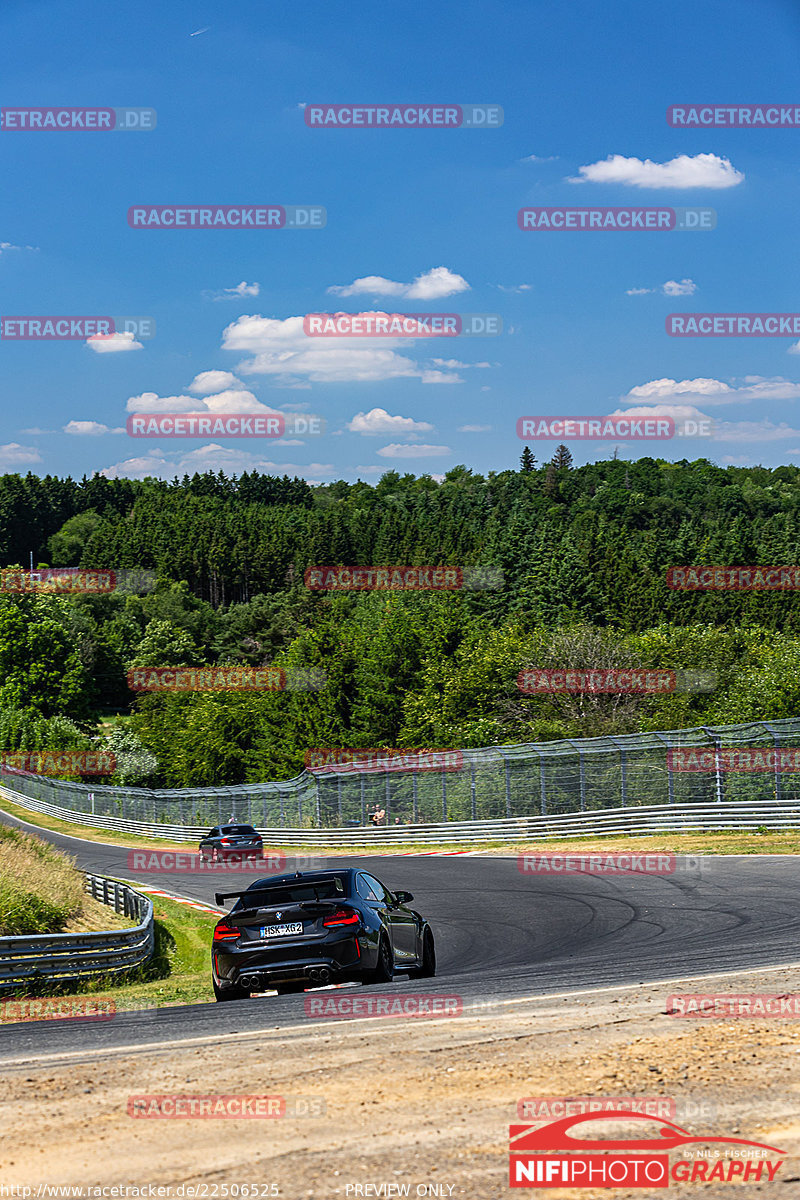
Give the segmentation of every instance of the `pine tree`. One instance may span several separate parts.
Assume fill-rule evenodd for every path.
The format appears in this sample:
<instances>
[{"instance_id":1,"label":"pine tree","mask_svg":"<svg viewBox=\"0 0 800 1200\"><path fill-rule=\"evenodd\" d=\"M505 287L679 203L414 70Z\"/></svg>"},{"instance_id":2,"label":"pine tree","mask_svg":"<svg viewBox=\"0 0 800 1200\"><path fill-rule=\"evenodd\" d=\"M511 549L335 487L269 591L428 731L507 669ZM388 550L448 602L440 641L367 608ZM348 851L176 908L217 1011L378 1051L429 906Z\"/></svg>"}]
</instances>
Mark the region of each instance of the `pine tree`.
<instances>
[{"instance_id":1,"label":"pine tree","mask_svg":"<svg viewBox=\"0 0 800 1200\"><path fill-rule=\"evenodd\" d=\"M536 465L536 460L529 447L525 446L522 454L520 458L520 471L525 473L533 471Z\"/></svg>"},{"instance_id":2,"label":"pine tree","mask_svg":"<svg viewBox=\"0 0 800 1200\"><path fill-rule=\"evenodd\" d=\"M560 444L556 449L551 462L558 469L572 469L573 463L573 458L571 453L564 444Z\"/></svg>"}]
</instances>

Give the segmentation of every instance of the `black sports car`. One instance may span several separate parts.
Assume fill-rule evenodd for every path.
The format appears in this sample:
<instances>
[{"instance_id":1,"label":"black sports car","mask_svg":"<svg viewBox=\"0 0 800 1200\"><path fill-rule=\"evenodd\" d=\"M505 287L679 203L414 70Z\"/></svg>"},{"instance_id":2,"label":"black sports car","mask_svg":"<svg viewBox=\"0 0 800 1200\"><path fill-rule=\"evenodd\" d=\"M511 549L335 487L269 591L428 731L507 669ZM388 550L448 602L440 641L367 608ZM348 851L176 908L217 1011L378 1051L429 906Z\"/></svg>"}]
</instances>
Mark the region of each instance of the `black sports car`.
<instances>
[{"instance_id":1,"label":"black sports car","mask_svg":"<svg viewBox=\"0 0 800 1200\"><path fill-rule=\"evenodd\" d=\"M434 977L436 966L433 933L422 915L406 906L414 898L408 891L391 892L366 870L348 868L290 874L257 880L244 891L217 893L217 904L236 897L237 902L215 927L212 949L212 973L215 996L218 1001L241 999L253 992L275 989L282 995L333 982L360 981L365 984L388 982L398 970L412 977Z\"/></svg>"},{"instance_id":2,"label":"black sports car","mask_svg":"<svg viewBox=\"0 0 800 1200\"><path fill-rule=\"evenodd\" d=\"M232 857L261 857L263 852L263 842L261 837L253 826L248 824L228 824L213 828L200 842L199 849L203 861L219 861Z\"/></svg>"}]
</instances>

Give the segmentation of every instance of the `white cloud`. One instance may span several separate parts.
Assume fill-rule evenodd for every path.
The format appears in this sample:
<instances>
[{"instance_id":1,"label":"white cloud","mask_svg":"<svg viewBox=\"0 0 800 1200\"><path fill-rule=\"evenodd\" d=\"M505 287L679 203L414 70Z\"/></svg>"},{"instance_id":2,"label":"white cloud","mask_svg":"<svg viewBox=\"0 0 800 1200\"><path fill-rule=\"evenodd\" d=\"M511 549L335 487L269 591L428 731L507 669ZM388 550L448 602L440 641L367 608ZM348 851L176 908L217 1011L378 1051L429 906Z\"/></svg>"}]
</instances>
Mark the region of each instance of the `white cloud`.
<instances>
[{"instance_id":1,"label":"white cloud","mask_svg":"<svg viewBox=\"0 0 800 1200\"><path fill-rule=\"evenodd\" d=\"M434 358L430 361L436 366L449 369L457 369L461 368L466 369L472 368L477 369L483 369L492 367L489 362L484 361L473 363L465 363L455 359L448 359Z\"/></svg>"},{"instance_id":2,"label":"white cloud","mask_svg":"<svg viewBox=\"0 0 800 1200\"><path fill-rule=\"evenodd\" d=\"M460 376L456 375L448 375L440 370L423 370L421 377L422 384L452 384L464 382Z\"/></svg>"},{"instance_id":3,"label":"white cloud","mask_svg":"<svg viewBox=\"0 0 800 1200\"><path fill-rule=\"evenodd\" d=\"M459 433L482 433L491 431L492 427L488 425L465 425L457 428Z\"/></svg>"},{"instance_id":4,"label":"white cloud","mask_svg":"<svg viewBox=\"0 0 800 1200\"><path fill-rule=\"evenodd\" d=\"M230 449L213 442L185 453L177 450L164 451L156 446L149 454L124 460L104 469L100 473L109 478L143 478L148 475L170 479L176 474L223 470L226 474L239 473L245 470L254 470L264 473L298 475L305 478L309 472L319 476L334 475L334 464L317 463L299 464L266 460L256 453L238 448Z\"/></svg>"},{"instance_id":5,"label":"white cloud","mask_svg":"<svg viewBox=\"0 0 800 1200\"><path fill-rule=\"evenodd\" d=\"M512 285L499 285L501 284L493 285L503 292L518 294L532 289L532 285L525 283L526 284Z\"/></svg>"},{"instance_id":6,"label":"white cloud","mask_svg":"<svg viewBox=\"0 0 800 1200\"><path fill-rule=\"evenodd\" d=\"M114 429L104 424L95 421L87 420L83 421L75 420L70 420L63 428L63 432L67 434L79 436L100 436L106 434L113 433L124 432L124 429Z\"/></svg>"},{"instance_id":7,"label":"white cloud","mask_svg":"<svg viewBox=\"0 0 800 1200\"><path fill-rule=\"evenodd\" d=\"M794 355L800 354L800 340L799 342L794 343L788 347L787 353Z\"/></svg>"},{"instance_id":8,"label":"white cloud","mask_svg":"<svg viewBox=\"0 0 800 1200\"><path fill-rule=\"evenodd\" d=\"M733 387L721 381L709 378L677 381L668 377L631 388L622 402L658 403L671 397L680 396L685 400L694 397L706 405L720 405L746 403L770 400L791 400L800 398L800 384L792 382L782 377L766 378L758 376L747 376L741 385Z\"/></svg>"},{"instance_id":9,"label":"white cloud","mask_svg":"<svg viewBox=\"0 0 800 1200\"><path fill-rule=\"evenodd\" d=\"M39 452L35 447L25 446L15 442L0 445L0 466L7 467L38 463L43 461Z\"/></svg>"},{"instance_id":10,"label":"white cloud","mask_svg":"<svg viewBox=\"0 0 800 1200\"><path fill-rule=\"evenodd\" d=\"M0 242L0 254L6 251L20 251L24 250L29 251L38 251L39 247L30 246L28 245L22 246L13 244L9 242Z\"/></svg>"},{"instance_id":11,"label":"white cloud","mask_svg":"<svg viewBox=\"0 0 800 1200\"><path fill-rule=\"evenodd\" d=\"M429 423L402 416L392 416L384 408L374 408L367 412L358 412L347 425L347 429L351 432L368 436L389 434L402 435L411 435L419 433L433 431L434 426Z\"/></svg>"},{"instance_id":12,"label":"white cloud","mask_svg":"<svg viewBox=\"0 0 800 1200\"><path fill-rule=\"evenodd\" d=\"M372 296L389 296L422 300L436 300L469 290L470 286L463 277L442 266L433 269L416 277L412 283L404 283L396 282L380 276L369 276L360 278L348 285L334 285L327 289L329 293L345 296L367 295Z\"/></svg>"},{"instance_id":13,"label":"white cloud","mask_svg":"<svg viewBox=\"0 0 800 1200\"><path fill-rule=\"evenodd\" d=\"M91 336L84 343L96 353L117 353L144 349L142 343L135 340L133 332L116 332L108 335L99 334Z\"/></svg>"},{"instance_id":14,"label":"white cloud","mask_svg":"<svg viewBox=\"0 0 800 1200\"><path fill-rule=\"evenodd\" d=\"M378 449L377 454L383 457L392 458L408 458L444 456L452 452L449 447L423 444L415 445L406 445L394 443Z\"/></svg>"},{"instance_id":15,"label":"white cloud","mask_svg":"<svg viewBox=\"0 0 800 1200\"><path fill-rule=\"evenodd\" d=\"M567 178L570 183L613 183L648 189L701 188L720 189L734 187L744 181L744 175L733 167L728 159L708 153L693 156L680 155L664 163L619 155L609 155L607 159L579 167L579 176Z\"/></svg>"},{"instance_id":16,"label":"white cloud","mask_svg":"<svg viewBox=\"0 0 800 1200\"><path fill-rule=\"evenodd\" d=\"M788 437L795 438L800 435L800 429L793 428L785 422L777 424L768 420L763 420L758 422L752 421L728 422L715 422L715 438L721 441L749 443L761 443L776 442Z\"/></svg>"},{"instance_id":17,"label":"white cloud","mask_svg":"<svg viewBox=\"0 0 800 1200\"><path fill-rule=\"evenodd\" d=\"M557 161L560 156L539 156L532 154L523 158L518 161L523 163L532 162L544 162Z\"/></svg>"},{"instance_id":18,"label":"white cloud","mask_svg":"<svg viewBox=\"0 0 800 1200\"><path fill-rule=\"evenodd\" d=\"M189 391L197 395L216 393L225 390L245 389L245 385L230 372L221 370L207 370L196 375L189 387Z\"/></svg>"},{"instance_id":19,"label":"white cloud","mask_svg":"<svg viewBox=\"0 0 800 1200\"><path fill-rule=\"evenodd\" d=\"M140 413L272 413L278 411L263 404L250 391L233 388L200 399L184 395L160 397L155 392L146 392L128 399L126 406L127 412Z\"/></svg>"},{"instance_id":20,"label":"white cloud","mask_svg":"<svg viewBox=\"0 0 800 1200\"><path fill-rule=\"evenodd\" d=\"M414 359L399 353L397 349L414 345L412 339L357 337L310 337L304 332L302 315L282 320L250 315L241 317L223 330L223 349L247 352L254 357L239 364L238 371L246 375L271 375L275 386L304 387L310 383L341 382L374 382L398 378L417 378L425 381L426 372Z\"/></svg>"},{"instance_id":21,"label":"white cloud","mask_svg":"<svg viewBox=\"0 0 800 1200\"><path fill-rule=\"evenodd\" d=\"M626 295L637 295L652 294L655 289L643 288L634 288L626 290Z\"/></svg>"},{"instance_id":22,"label":"white cloud","mask_svg":"<svg viewBox=\"0 0 800 1200\"><path fill-rule=\"evenodd\" d=\"M260 284L256 282L250 283L243 281L234 287L230 288L225 288L218 292L206 292L205 295L216 301L249 297L257 297L260 293Z\"/></svg>"},{"instance_id":23,"label":"white cloud","mask_svg":"<svg viewBox=\"0 0 800 1200\"><path fill-rule=\"evenodd\" d=\"M697 289L697 285L690 279L684 279L679 282L674 280L670 280L664 283L661 289L663 294L669 296L677 296L690 295L695 293Z\"/></svg>"}]
</instances>

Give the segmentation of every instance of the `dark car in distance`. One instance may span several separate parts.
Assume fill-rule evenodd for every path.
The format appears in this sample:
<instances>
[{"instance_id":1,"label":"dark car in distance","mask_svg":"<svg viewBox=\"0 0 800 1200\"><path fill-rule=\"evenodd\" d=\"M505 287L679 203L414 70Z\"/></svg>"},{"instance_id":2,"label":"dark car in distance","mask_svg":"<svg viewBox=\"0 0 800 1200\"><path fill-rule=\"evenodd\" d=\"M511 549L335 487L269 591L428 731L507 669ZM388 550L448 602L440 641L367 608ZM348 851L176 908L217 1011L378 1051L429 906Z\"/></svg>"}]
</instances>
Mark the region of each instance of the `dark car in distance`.
<instances>
[{"instance_id":1,"label":"dark car in distance","mask_svg":"<svg viewBox=\"0 0 800 1200\"><path fill-rule=\"evenodd\" d=\"M405 890L393 893L370 873L359 868L340 868L261 878L243 891L216 894L217 905L236 897L234 908L216 924L212 947L212 980L217 1001L241 999L255 992L275 989L283 995L336 982L359 981L365 984L389 982L397 971L418 979L436 975L435 938L425 918L407 906L414 896Z\"/></svg>"},{"instance_id":2,"label":"dark car in distance","mask_svg":"<svg viewBox=\"0 0 800 1200\"><path fill-rule=\"evenodd\" d=\"M199 842L199 849L203 861L220 861L231 856L242 857L263 857L263 840L253 825L232 823L212 828L208 834Z\"/></svg>"}]
</instances>

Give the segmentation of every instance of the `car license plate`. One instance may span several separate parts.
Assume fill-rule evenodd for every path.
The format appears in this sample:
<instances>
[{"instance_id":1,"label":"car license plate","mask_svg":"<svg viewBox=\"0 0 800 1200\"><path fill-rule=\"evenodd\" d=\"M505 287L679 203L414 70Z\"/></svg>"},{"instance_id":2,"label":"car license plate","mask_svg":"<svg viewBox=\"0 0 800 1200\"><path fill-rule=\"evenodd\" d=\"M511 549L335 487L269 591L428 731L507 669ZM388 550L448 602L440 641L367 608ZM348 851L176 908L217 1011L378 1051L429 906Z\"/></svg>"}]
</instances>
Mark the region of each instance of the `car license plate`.
<instances>
[{"instance_id":1,"label":"car license plate","mask_svg":"<svg viewBox=\"0 0 800 1200\"><path fill-rule=\"evenodd\" d=\"M262 927L261 932L262 938L278 936L284 936L304 933L302 921L280 925L270 925Z\"/></svg>"}]
</instances>

